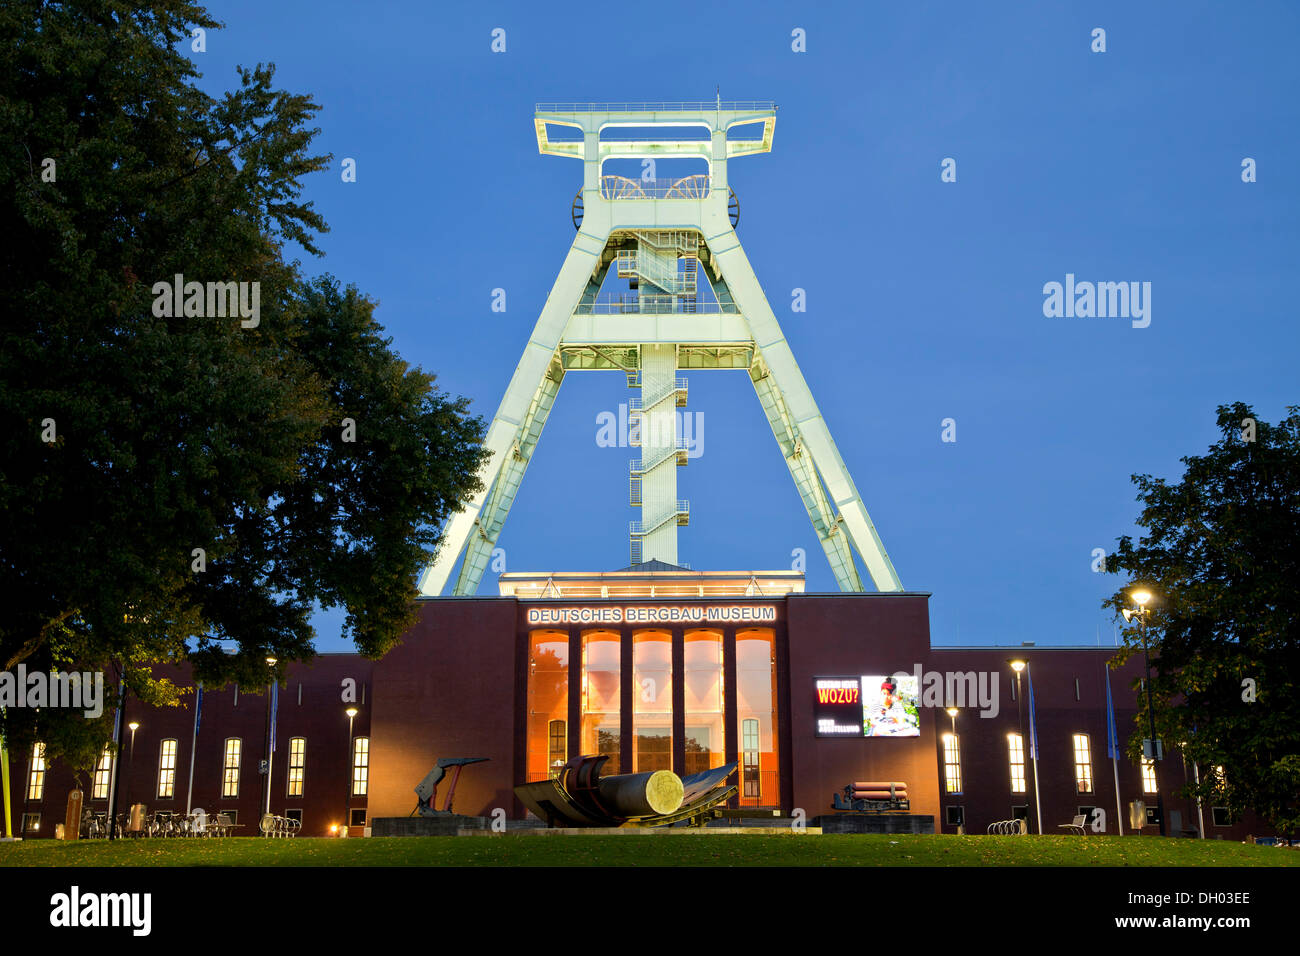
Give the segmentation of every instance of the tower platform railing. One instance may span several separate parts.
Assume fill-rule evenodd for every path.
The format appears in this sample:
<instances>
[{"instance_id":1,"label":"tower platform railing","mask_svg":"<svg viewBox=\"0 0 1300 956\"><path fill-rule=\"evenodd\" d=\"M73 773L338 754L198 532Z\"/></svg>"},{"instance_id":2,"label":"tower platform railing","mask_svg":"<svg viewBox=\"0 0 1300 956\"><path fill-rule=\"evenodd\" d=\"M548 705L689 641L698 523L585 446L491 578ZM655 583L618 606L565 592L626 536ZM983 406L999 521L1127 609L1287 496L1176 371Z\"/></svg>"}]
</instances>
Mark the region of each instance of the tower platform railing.
<instances>
[{"instance_id":1,"label":"tower platform railing","mask_svg":"<svg viewBox=\"0 0 1300 956\"><path fill-rule=\"evenodd\" d=\"M535 104L535 113L562 113L585 112L621 113L656 112L694 112L719 109L733 111L771 111L778 108L773 100L716 101L668 101L639 103L623 102L610 103L588 102L552 102Z\"/></svg>"}]
</instances>

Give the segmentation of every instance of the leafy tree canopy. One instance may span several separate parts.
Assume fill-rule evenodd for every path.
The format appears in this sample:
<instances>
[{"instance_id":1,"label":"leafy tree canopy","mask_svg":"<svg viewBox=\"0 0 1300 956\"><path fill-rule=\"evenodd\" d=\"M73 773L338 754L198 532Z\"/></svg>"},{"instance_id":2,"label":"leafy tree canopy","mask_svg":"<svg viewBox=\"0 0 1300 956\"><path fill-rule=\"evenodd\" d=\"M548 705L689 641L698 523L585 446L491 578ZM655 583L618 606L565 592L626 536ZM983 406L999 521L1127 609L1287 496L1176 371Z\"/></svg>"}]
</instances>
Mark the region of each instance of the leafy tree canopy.
<instances>
[{"instance_id":1,"label":"leafy tree canopy","mask_svg":"<svg viewBox=\"0 0 1300 956\"><path fill-rule=\"evenodd\" d=\"M1191 789L1209 805L1229 807L1235 814L1249 808L1284 831L1300 827L1300 517L1300 408L1292 407L1276 426L1260 420L1249 406L1239 403L1218 408L1218 426L1223 438L1204 455L1183 458L1187 472L1176 485L1145 475L1133 476L1143 508L1137 523L1148 531L1136 543L1124 536L1105 565L1108 572L1127 575L1133 582L1104 602L1117 610L1133 606L1131 593L1135 586L1147 587L1155 597L1149 613L1149 642L1157 736L1201 767L1201 785ZM1121 660L1142 652L1139 615L1126 630ZM1145 696L1139 695L1141 711L1129 751L1136 757L1149 727Z\"/></svg>"},{"instance_id":2,"label":"leafy tree canopy","mask_svg":"<svg viewBox=\"0 0 1300 956\"><path fill-rule=\"evenodd\" d=\"M287 241L318 255L314 240L327 226L301 195L303 176L327 168L331 157L312 154L314 102L273 87L273 66L239 69L239 87L214 99L193 85L198 72L182 53L192 27L219 28L200 6L187 2L49 4L27 0L0 7L0 212L7 239L0 247L0 405L6 412L0 472L0 668L106 670L147 703L175 703L178 688L150 674L154 663L188 661L208 683L266 684L268 654L284 664L312 656L312 604L346 608L345 632L367 656L389 649L412 619L415 573L432 556L444 518L477 490L483 423L393 352L365 296L328 276L308 280L283 254ZM98 723L67 711L9 708L1 729L16 746L42 738L49 754L89 769L108 736L109 711ZM247 306L256 282L259 309L252 319L208 293L180 310L154 287L178 275L188 283L239 283Z\"/></svg>"}]
</instances>

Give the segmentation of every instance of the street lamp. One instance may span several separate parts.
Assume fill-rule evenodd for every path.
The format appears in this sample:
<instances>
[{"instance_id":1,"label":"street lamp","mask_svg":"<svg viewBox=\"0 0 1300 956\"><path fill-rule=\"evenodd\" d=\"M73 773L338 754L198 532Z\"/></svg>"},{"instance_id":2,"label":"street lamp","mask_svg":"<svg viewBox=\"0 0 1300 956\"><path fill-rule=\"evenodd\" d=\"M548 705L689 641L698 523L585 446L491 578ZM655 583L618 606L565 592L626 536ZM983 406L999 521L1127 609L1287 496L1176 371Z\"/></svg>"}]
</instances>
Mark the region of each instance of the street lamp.
<instances>
[{"instance_id":1,"label":"street lamp","mask_svg":"<svg viewBox=\"0 0 1300 956\"><path fill-rule=\"evenodd\" d=\"M272 696L275 679L274 668L277 662L277 657L268 654L265 659L267 665L271 672L271 680L267 686L266 730L264 741L266 760L266 779L263 815L269 814L271 801L272 769L271 737L272 733Z\"/></svg>"},{"instance_id":2,"label":"street lamp","mask_svg":"<svg viewBox=\"0 0 1300 956\"><path fill-rule=\"evenodd\" d=\"M353 722L358 712L357 707L348 707L345 712L349 720L349 741L347 755L347 766L346 775L347 786L345 804L345 814L342 833L346 837L350 823L350 800L353 788L353 750L354 746L353 727Z\"/></svg>"},{"instance_id":3,"label":"street lamp","mask_svg":"<svg viewBox=\"0 0 1300 956\"><path fill-rule=\"evenodd\" d=\"M127 726L131 732L131 741L128 759L128 767L126 793L128 810L128 823L130 818L132 804L130 799L131 793L131 773L134 755L134 745L136 732L140 726L139 722L135 721L131 721Z\"/></svg>"},{"instance_id":4,"label":"street lamp","mask_svg":"<svg viewBox=\"0 0 1300 956\"><path fill-rule=\"evenodd\" d=\"M1016 680L1016 695L1022 759L1027 742L1024 734L1021 680L1021 674L1028 666L1027 662L1021 659L1008 659L1008 663L1014 671ZM1038 833L1042 834L1041 811L1039 808L1037 759L1035 750L1034 765L1035 801Z\"/></svg>"},{"instance_id":5,"label":"street lamp","mask_svg":"<svg viewBox=\"0 0 1300 956\"><path fill-rule=\"evenodd\" d=\"M1144 655L1145 683L1150 732L1151 764L1157 801L1159 833L1162 837L1166 835L1165 814L1158 770L1158 762L1161 755L1157 745L1154 713L1151 686L1151 677L1147 636L1149 607L1153 597L1150 591L1140 588L1129 593L1131 598L1137 606L1137 610L1125 608L1122 612L1127 623L1137 617Z\"/></svg>"},{"instance_id":6,"label":"street lamp","mask_svg":"<svg viewBox=\"0 0 1300 956\"><path fill-rule=\"evenodd\" d=\"M955 718L958 712L957 707L950 707L946 708L946 713L950 716L952 728L952 735L956 736L955 725Z\"/></svg>"}]
</instances>

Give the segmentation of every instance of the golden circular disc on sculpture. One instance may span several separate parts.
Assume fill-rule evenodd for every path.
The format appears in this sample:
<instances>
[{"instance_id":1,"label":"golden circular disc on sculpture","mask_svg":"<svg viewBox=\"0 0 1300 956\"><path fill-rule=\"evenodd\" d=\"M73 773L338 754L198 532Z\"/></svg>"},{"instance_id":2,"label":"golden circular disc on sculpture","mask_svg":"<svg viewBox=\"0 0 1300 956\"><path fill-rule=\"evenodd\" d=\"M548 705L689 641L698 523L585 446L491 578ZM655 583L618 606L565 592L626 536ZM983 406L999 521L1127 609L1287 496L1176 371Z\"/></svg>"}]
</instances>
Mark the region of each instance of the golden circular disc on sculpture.
<instances>
[{"instance_id":1,"label":"golden circular disc on sculpture","mask_svg":"<svg viewBox=\"0 0 1300 956\"><path fill-rule=\"evenodd\" d=\"M645 796L649 805L656 813L667 814L676 811L681 805L684 794L684 788L681 779L674 773L665 769L653 772L646 782Z\"/></svg>"}]
</instances>

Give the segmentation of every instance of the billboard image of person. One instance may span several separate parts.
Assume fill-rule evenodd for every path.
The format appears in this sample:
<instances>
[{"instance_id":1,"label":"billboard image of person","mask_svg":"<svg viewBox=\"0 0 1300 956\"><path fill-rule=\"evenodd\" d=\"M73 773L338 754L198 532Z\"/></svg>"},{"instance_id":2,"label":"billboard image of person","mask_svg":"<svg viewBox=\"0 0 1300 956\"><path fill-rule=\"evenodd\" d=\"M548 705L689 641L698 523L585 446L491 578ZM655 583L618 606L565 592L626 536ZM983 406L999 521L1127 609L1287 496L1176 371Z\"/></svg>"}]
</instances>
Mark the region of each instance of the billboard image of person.
<instances>
[{"instance_id":1,"label":"billboard image of person","mask_svg":"<svg viewBox=\"0 0 1300 956\"><path fill-rule=\"evenodd\" d=\"M919 736L919 690L916 675L897 674L892 676L868 675L861 678L864 736L871 737Z\"/></svg>"}]
</instances>

